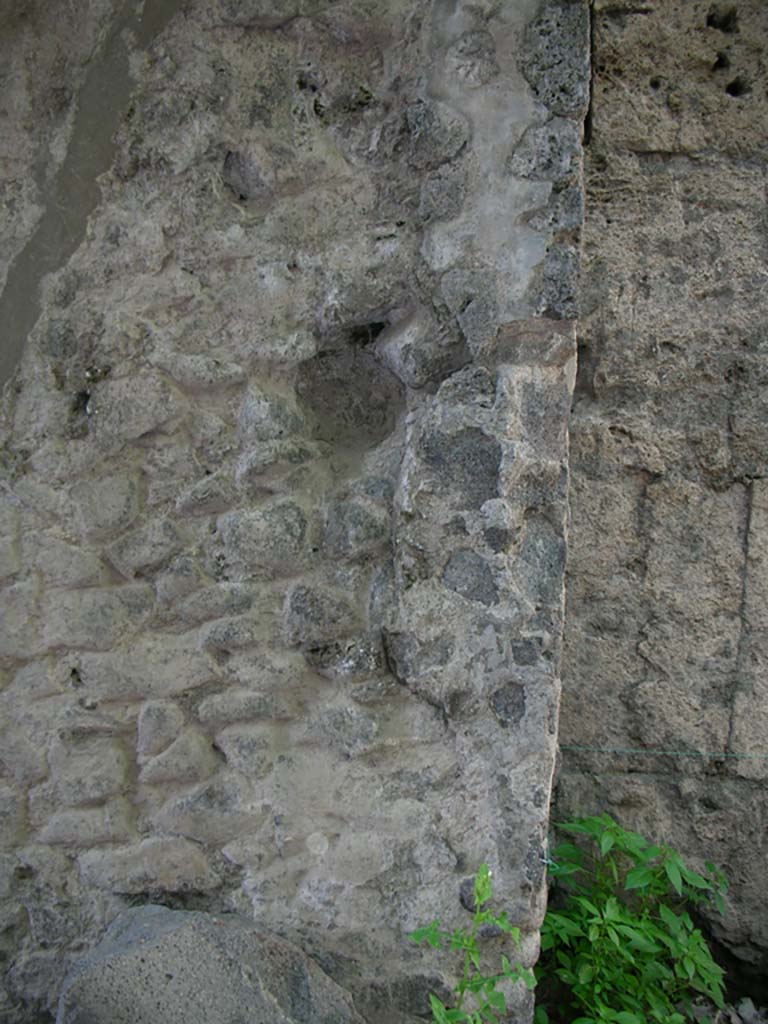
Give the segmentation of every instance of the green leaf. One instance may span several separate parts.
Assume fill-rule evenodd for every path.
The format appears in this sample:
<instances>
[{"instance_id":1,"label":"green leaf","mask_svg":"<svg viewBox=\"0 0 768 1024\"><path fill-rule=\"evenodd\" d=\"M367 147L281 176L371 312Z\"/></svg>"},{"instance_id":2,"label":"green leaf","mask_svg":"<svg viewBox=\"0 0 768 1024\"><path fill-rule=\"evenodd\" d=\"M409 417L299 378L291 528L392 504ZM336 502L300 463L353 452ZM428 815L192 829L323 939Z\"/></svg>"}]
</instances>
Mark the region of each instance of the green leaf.
<instances>
[{"instance_id":1,"label":"green leaf","mask_svg":"<svg viewBox=\"0 0 768 1024\"><path fill-rule=\"evenodd\" d=\"M673 911L663 904L659 904L659 913L663 921L674 934L679 934L681 927L681 921Z\"/></svg>"},{"instance_id":2,"label":"green leaf","mask_svg":"<svg viewBox=\"0 0 768 1024\"><path fill-rule=\"evenodd\" d=\"M447 1009L441 1001L431 993L429 999L434 1021L438 1024L452 1024L450 1017L448 1015Z\"/></svg>"},{"instance_id":3,"label":"green leaf","mask_svg":"<svg viewBox=\"0 0 768 1024\"><path fill-rule=\"evenodd\" d=\"M615 843L615 837L609 832L604 832L600 839L599 846L602 855L606 855L613 847Z\"/></svg>"},{"instance_id":4,"label":"green leaf","mask_svg":"<svg viewBox=\"0 0 768 1024\"><path fill-rule=\"evenodd\" d=\"M652 869L647 866L639 866L629 871L624 882L624 887L627 891L646 887L653 882L655 878L655 874Z\"/></svg>"},{"instance_id":5,"label":"green leaf","mask_svg":"<svg viewBox=\"0 0 768 1024\"><path fill-rule=\"evenodd\" d=\"M644 1020L636 1014L625 1011L621 1011L615 1015L614 1020L619 1024L645 1024Z\"/></svg>"},{"instance_id":6,"label":"green leaf","mask_svg":"<svg viewBox=\"0 0 768 1024\"><path fill-rule=\"evenodd\" d=\"M549 1024L549 1018L546 1009L542 1006L537 1006L535 1009L533 1018L534 1024Z\"/></svg>"},{"instance_id":7,"label":"green leaf","mask_svg":"<svg viewBox=\"0 0 768 1024\"><path fill-rule=\"evenodd\" d=\"M668 860L664 865L664 869L670 882L678 895L682 895L682 881L680 869L677 863L673 860Z\"/></svg>"},{"instance_id":8,"label":"green leaf","mask_svg":"<svg viewBox=\"0 0 768 1024\"><path fill-rule=\"evenodd\" d=\"M521 972L519 976L528 990L531 991L535 989L537 983L536 978L532 970L529 969Z\"/></svg>"},{"instance_id":9,"label":"green leaf","mask_svg":"<svg viewBox=\"0 0 768 1024\"><path fill-rule=\"evenodd\" d=\"M478 869L475 877L474 886L474 899L476 908L479 909L490 899L492 894L491 885L491 875L489 867L486 863L482 863Z\"/></svg>"},{"instance_id":10,"label":"green leaf","mask_svg":"<svg viewBox=\"0 0 768 1024\"><path fill-rule=\"evenodd\" d=\"M488 991L486 996L488 1004L495 1010L501 1013L506 1013L506 1000L503 994L495 990Z\"/></svg>"},{"instance_id":11,"label":"green leaf","mask_svg":"<svg viewBox=\"0 0 768 1024\"><path fill-rule=\"evenodd\" d=\"M408 937L412 942L419 943L425 941L433 948L439 948L441 945L441 937L439 921L435 920L427 926L417 929L409 934Z\"/></svg>"},{"instance_id":12,"label":"green leaf","mask_svg":"<svg viewBox=\"0 0 768 1024\"><path fill-rule=\"evenodd\" d=\"M579 984L586 985L594 976L594 969L592 965L588 963L584 963L579 969L578 974L578 978Z\"/></svg>"}]
</instances>

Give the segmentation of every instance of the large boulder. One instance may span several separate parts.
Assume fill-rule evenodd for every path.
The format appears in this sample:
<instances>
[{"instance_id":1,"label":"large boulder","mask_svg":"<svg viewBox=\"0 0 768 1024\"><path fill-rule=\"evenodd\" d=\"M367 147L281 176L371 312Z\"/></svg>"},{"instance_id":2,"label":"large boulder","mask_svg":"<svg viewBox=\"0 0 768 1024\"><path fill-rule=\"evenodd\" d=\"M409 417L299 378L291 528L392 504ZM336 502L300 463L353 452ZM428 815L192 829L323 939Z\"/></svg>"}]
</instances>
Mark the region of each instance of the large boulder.
<instances>
[{"instance_id":1,"label":"large boulder","mask_svg":"<svg viewBox=\"0 0 768 1024\"><path fill-rule=\"evenodd\" d=\"M258 931L248 919L231 915L218 916L200 912L173 911L161 906L149 905L127 910L114 921L99 944L73 968L64 981L55 1024L366 1024L354 1009L350 996L326 975L316 963L295 946L271 934Z\"/></svg>"}]
</instances>

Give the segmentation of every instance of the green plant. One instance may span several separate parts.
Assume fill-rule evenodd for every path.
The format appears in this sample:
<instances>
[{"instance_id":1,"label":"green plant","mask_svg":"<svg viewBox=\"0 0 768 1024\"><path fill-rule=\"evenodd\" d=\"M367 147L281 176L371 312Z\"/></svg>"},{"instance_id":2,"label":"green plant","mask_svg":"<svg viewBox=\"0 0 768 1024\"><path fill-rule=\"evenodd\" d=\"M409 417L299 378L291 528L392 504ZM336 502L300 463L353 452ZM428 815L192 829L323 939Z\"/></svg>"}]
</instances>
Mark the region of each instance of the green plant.
<instances>
[{"instance_id":1,"label":"green plant","mask_svg":"<svg viewBox=\"0 0 768 1024\"><path fill-rule=\"evenodd\" d=\"M714 961L701 931L696 927L685 907L710 902L722 913L726 878L709 862L706 878L686 866L678 853L665 846L650 844L639 834L622 829L608 814L586 817L556 826L561 831L588 841L586 847L569 841L555 848L549 874L557 881L556 896L542 926L542 957L536 969L537 980L554 988L562 1007L566 1001L576 1013L571 1024L645 1024L649 1022L680 1024L694 1019L693 1000L701 995L720 1009L723 1005L723 971ZM546 1024L548 1017L544 1004L536 1009L535 1024Z\"/></svg>"},{"instance_id":2,"label":"green plant","mask_svg":"<svg viewBox=\"0 0 768 1024\"><path fill-rule=\"evenodd\" d=\"M497 915L485 909L492 896L490 872L487 864L481 864L474 878L474 914L470 931L456 929L451 932L443 930L438 920L409 934L409 938L416 943L426 942L433 948L448 947L450 951L461 951L463 955L461 978L455 990L456 1005L450 1009L432 993L430 998L433 1020L438 1024L452 1024L456 1022L479 1024L498 1021L498 1014L506 1014L506 1000L504 994L496 990L497 983L503 979L514 982L522 980L530 989L536 985L532 972L518 965L512 966L506 956L501 957L502 973L486 976L481 968L478 938L483 925L510 935L516 946L519 942L519 929L510 924L504 911ZM463 1008L467 994L474 998L475 1008L470 1010Z\"/></svg>"}]
</instances>

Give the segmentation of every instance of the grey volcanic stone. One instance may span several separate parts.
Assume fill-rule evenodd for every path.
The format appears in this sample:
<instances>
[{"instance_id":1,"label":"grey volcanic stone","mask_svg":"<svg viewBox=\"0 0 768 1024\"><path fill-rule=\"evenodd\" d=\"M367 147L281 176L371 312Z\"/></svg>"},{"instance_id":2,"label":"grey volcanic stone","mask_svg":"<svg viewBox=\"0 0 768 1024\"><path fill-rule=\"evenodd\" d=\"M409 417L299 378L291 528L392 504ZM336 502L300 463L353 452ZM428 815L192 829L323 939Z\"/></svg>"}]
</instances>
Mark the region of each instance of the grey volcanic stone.
<instances>
[{"instance_id":1,"label":"grey volcanic stone","mask_svg":"<svg viewBox=\"0 0 768 1024\"><path fill-rule=\"evenodd\" d=\"M55 1024L294 1024L365 1024L353 1007L351 998L296 946L267 933L258 932L249 920L232 916L220 917L198 912L172 911L160 906L150 905L125 911L110 927L102 941L65 977Z\"/></svg>"},{"instance_id":2,"label":"grey volcanic stone","mask_svg":"<svg viewBox=\"0 0 768 1024\"><path fill-rule=\"evenodd\" d=\"M475 601L488 605L498 603L498 593L491 569L483 557L468 549L463 549L453 554L445 567L442 578L445 586L469 600Z\"/></svg>"},{"instance_id":3,"label":"grey volcanic stone","mask_svg":"<svg viewBox=\"0 0 768 1024\"><path fill-rule=\"evenodd\" d=\"M502 453L500 443L477 427L467 427L454 434L430 433L423 438L421 449L422 458L430 468L440 473L441 478L452 490L456 490L464 508L479 508L488 500L496 497L498 493L498 478Z\"/></svg>"},{"instance_id":4,"label":"grey volcanic stone","mask_svg":"<svg viewBox=\"0 0 768 1024\"><path fill-rule=\"evenodd\" d=\"M589 87L589 18L586 5L580 0L553 0L544 5L540 15L527 29L524 50L521 56L522 69L538 98L554 113L567 116L578 115L586 109Z\"/></svg>"}]
</instances>

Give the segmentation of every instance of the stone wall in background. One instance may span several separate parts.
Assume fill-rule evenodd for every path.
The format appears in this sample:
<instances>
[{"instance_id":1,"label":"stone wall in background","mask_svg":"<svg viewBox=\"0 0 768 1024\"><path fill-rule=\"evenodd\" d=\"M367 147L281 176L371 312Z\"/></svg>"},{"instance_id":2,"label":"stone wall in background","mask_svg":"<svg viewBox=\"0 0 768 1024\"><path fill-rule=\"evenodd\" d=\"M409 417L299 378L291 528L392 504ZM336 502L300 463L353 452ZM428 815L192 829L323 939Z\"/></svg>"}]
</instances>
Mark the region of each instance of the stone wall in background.
<instances>
[{"instance_id":1,"label":"stone wall in background","mask_svg":"<svg viewBox=\"0 0 768 1024\"><path fill-rule=\"evenodd\" d=\"M534 961L543 906L545 842L556 744L566 528L568 415L575 370L575 299L582 206L581 123L588 101L588 18L581 0L498 2L188 0L147 50L132 51L135 87L120 122L115 159L82 243L44 283L41 312L3 402L0 537L1 908L4 975L0 1015L12 1024L46 1019L68 966L124 907L146 902L242 913L297 943L352 993L370 1024L403 1024L425 1010L427 991L450 981L447 962L408 946L406 932L438 915L449 927L467 919L465 879L486 859L511 918L522 928L522 960ZM530 996L517 992L515 1019L530 1019ZM30 3L25 14L45 34L42 6Z\"/></svg>"},{"instance_id":2,"label":"stone wall in background","mask_svg":"<svg viewBox=\"0 0 768 1024\"><path fill-rule=\"evenodd\" d=\"M766 458L768 454L766 215L766 63L768 8L759 0L725 3L666 0L627 3L599 0L594 5L593 99L586 165L587 208L579 375L571 429L572 515L561 741L564 746L558 814L608 809L626 823L672 843L699 864L709 858L722 866L732 882L727 917L710 921L715 935L751 978L746 988L763 999L768 968L768 835L766 677L768 667ZM726 758L605 755L568 750L569 746L764 755Z\"/></svg>"}]
</instances>

